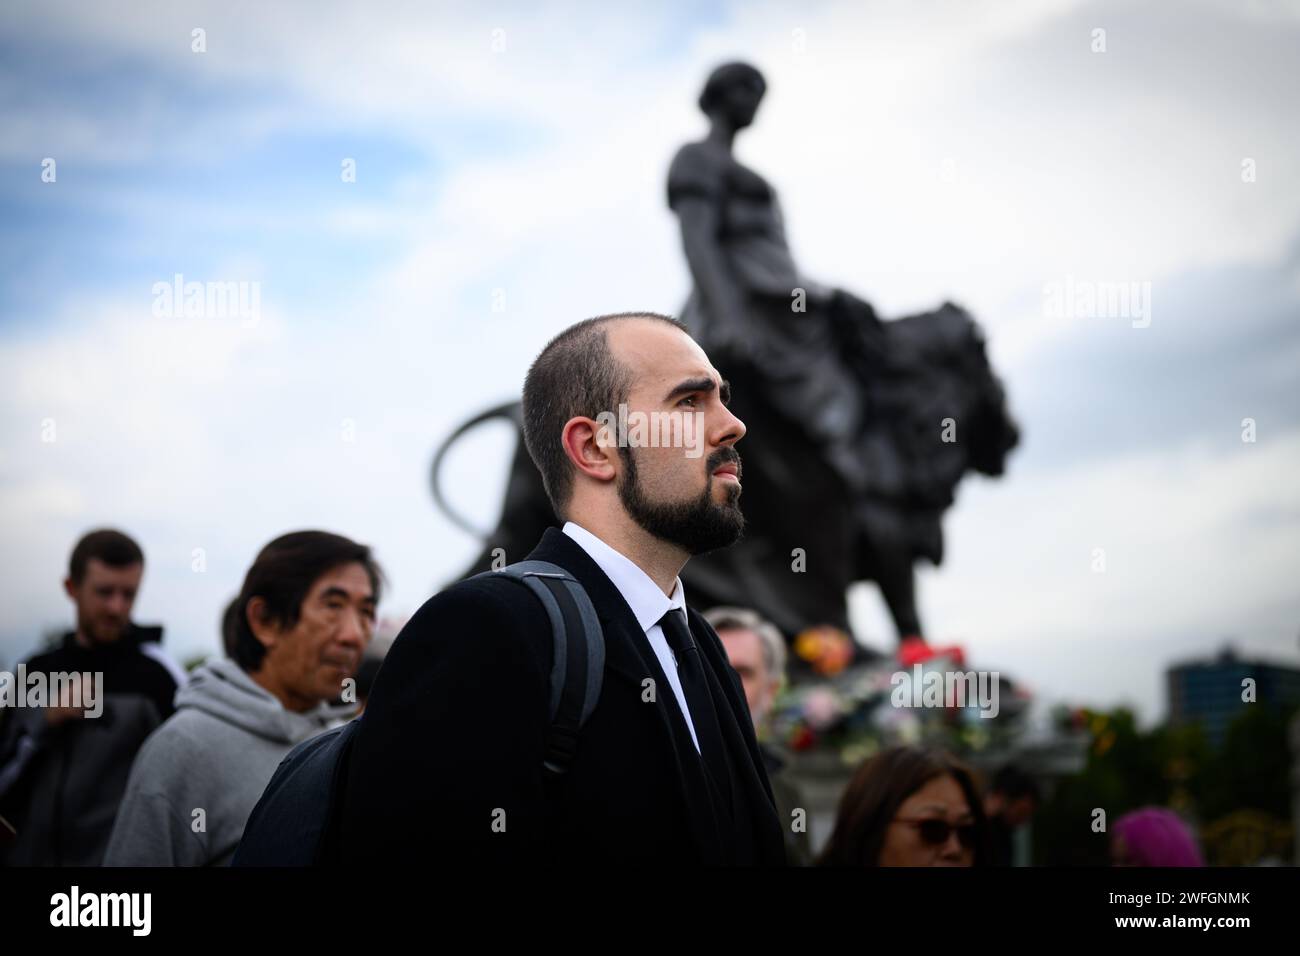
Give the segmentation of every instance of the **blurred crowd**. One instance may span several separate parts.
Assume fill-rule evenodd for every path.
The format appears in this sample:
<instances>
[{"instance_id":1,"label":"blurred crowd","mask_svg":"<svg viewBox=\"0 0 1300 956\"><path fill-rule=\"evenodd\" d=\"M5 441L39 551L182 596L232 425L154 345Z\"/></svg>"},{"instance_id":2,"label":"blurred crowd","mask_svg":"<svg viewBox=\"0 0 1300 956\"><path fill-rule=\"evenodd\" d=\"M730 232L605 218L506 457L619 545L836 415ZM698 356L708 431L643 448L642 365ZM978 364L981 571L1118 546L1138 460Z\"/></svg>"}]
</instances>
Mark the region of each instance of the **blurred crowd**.
<instances>
[{"instance_id":1,"label":"blurred crowd","mask_svg":"<svg viewBox=\"0 0 1300 956\"><path fill-rule=\"evenodd\" d=\"M369 548L334 533L306 531L282 535L261 549L221 621L223 655L183 672L162 647L162 628L136 625L131 612L146 570L143 549L125 533L104 529L87 534L72 548L64 588L75 609L75 629L22 665L24 675L45 674L61 696L39 706L0 709L0 861L7 865L201 866L229 864L253 809L280 762L295 745L360 714L381 661L370 649L384 577ZM780 631L749 609L723 606L705 613L742 684L794 866L1008 866L1016 862L1015 834L1030 824L1041 799L1038 781L1016 766L1003 766L986 781L957 758L938 749L903 745L880 750L857 768L840 798L829 836L814 847L806 804L781 749L766 739L771 709L785 679L786 645ZM1200 866L1203 858L1190 829L1170 810L1151 806L1120 817L1108 830L1114 865ZM102 701L87 700L93 684L54 680L54 674L102 674Z\"/></svg>"}]
</instances>

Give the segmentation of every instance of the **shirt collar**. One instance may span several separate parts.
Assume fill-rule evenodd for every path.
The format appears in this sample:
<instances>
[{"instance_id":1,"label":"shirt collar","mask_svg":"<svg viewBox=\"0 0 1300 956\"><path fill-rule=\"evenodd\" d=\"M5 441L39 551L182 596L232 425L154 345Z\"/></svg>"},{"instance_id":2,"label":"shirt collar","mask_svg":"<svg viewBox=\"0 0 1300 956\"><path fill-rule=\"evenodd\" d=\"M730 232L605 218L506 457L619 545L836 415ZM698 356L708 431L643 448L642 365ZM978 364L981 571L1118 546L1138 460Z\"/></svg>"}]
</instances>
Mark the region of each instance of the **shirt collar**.
<instances>
[{"instance_id":1,"label":"shirt collar","mask_svg":"<svg viewBox=\"0 0 1300 956\"><path fill-rule=\"evenodd\" d=\"M643 631L648 632L669 610L679 609L685 612L684 588L679 576L675 580L671 598L666 596L648 575L630 559L578 524L568 520L562 530L584 550L607 576L627 602Z\"/></svg>"}]
</instances>

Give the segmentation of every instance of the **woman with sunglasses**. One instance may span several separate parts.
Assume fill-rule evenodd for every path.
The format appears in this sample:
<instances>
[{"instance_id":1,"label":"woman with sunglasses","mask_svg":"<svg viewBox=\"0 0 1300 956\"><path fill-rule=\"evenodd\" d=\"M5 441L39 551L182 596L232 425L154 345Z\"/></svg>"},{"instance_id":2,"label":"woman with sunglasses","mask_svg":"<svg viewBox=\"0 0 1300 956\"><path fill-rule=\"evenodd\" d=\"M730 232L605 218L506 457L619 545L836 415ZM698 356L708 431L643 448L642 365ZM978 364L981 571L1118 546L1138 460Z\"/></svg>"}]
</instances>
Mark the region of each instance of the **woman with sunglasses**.
<instances>
[{"instance_id":1,"label":"woman with sunglasses","mask_svg":"<svg viewBox=\"0 0 1300 956\"><path fill-rule=\"evenodd\" d=\"M853 776L840 803L834 830L817 863L824 866L969 866L985 864L985 819L971 770L943 751L913 746L896 746L882 751L864 763Z\"/></svg>"}]
</instances>

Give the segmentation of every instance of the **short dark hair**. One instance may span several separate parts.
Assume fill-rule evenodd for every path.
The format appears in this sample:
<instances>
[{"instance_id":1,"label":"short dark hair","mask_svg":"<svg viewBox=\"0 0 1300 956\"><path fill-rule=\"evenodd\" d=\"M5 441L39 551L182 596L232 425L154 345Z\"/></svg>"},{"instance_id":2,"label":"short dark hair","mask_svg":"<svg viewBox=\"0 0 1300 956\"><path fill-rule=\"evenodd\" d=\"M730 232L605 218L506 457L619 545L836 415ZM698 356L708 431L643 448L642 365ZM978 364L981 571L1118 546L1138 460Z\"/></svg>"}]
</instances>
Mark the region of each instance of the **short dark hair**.
<instances>
[{"instance_id":1,"label":"short dark hair","mask_svg":"<svg viewBox=\"0 0 1300 956\"><path fill-rule=\"evenodd\" d=\"M997 771L992 780L989 792L1003 794L1009 801L1027 797L1036 803L1040 801L1041 793L1039 785L1035 778L1014 764L1006 764Z\"/></svg>"},{"instance_id":2,"label":"short dark hair","mask_svg":"<svg viewBox=\"0 0 1300 956\"><path fill-rule=\"evenodd\" d=\"M863 763L853 776L840 802L832 835L816 862L825 866L878 866L887 830L904 801L931 780L944 775L952 776L963 791L975 824L977 836L974 851L974 865L986 863L985 836L985 817L971 769L944 751L920 746L901 745L885 749Z\"/></svg>"},{"instance_id":3,"label":"short dark hair","mask_svg":"<svg viewBox=\"0 0 1300 956\"><path fill-rule=\"evenodd\" d=\"M83 581L90 559L96 559L112 567L121 568L144 563L144 555L138 544L124 533L111 529L98 529L85 534L74 547L70 557L68 575L73 585L79 585Z\"/></svg>"},{"instance_id":4,"label":"short dark hair","mask_svg":"<svg viewBox=\"0 0 1300 956\"><path fill-rule=\"evenodd\" d=\"M278 537L262 548L246 575L240 594L223 616L223 642L238 665L247 673L259 670L266 653L266 647L256 637L248 620L248 605L252 598L261 597L266 603L266 618L284 628L291 628L299 621L302 605L315 582L328 571L341 565L357 562L364 566L369 577L376 603L381 599L382 572L368 547L342 536L322 531L299 531Z\"/></svg>"},{"instance_id":5,"label":"short dark hair","mask_svg":"<svg viewBox=\"0 0 1300 956\"><path fill-rule=\"evenodd\" d=\"M594 317L578 322L551 339L528 370L523 387L522 408L524 441L529 454L541 475L546 492L557 517L562 517L573 489L573 470L560 441L564 426L573 417L596 417L602 412L614 412L620 403L626 401L632 385L630 370L615 358L609 347L605 325L612 321L643 318L667 323L689 335L685 326L674 318L654 312L625 312Z\"/></svg>"}]
</instances>

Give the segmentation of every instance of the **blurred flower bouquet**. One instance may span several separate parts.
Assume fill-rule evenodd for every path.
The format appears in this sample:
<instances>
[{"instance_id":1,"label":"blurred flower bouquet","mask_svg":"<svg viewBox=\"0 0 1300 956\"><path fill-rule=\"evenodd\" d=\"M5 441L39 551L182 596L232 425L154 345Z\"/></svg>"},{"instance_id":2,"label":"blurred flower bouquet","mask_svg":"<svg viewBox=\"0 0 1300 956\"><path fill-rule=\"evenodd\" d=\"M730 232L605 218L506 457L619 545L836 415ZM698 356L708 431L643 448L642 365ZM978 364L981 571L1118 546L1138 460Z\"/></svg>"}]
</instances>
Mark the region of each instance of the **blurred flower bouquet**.
<instances>
[{"instance_id":1,"label":"blurred flower bouquet","mask_svg":"<svg viewBox=\"0 0 1300 956\"><path fill-rule=\"evenodd\" d=\"M1020 734L1032 696L998 673L985 677L996 682L998 706L994 715L983 715L977 701L968 699L965 706L913 706L915 681L933 674L946 675L964 666L964 653L960 647L929 648L927 653L917 653L917 638L900 646L900 655L867 659L847 633L832 627L814 627L799 634L793 643L795 679L784 687L775 704L771 726L772 737L796 756L851 766L894 743L933 743L961 754L1010 749Z\"/></svg>"}]
</instances>

